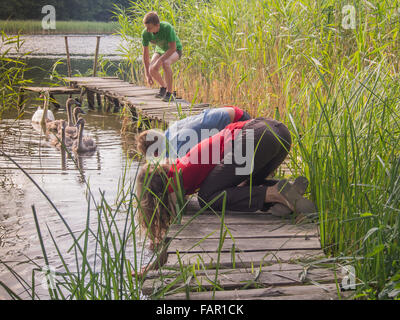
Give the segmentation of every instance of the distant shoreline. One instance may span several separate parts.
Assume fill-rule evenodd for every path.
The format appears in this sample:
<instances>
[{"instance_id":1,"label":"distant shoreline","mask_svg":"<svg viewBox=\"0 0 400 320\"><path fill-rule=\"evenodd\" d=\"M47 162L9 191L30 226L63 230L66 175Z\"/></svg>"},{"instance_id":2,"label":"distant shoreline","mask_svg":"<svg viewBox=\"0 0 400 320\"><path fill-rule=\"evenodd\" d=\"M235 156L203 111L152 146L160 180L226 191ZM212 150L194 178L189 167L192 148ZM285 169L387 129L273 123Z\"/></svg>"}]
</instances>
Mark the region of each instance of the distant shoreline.
<instances>
[{"instance_id":1,"label":"distant shoreline","mask_svg":"<svg viewBox=\"0 0 400 320\"><path fill-rule=\"evenodd\" d=\"M63 34L68 35L84 35L107 34L113 34L117 32L118 27L118 23L114 22L79 21L56 21L56 29L52 30L44 30L42 27L42 20L0 20L0 29L9 35L14 35L18 34L23 35L59 35Z\"/></svg>"}]
</instances>

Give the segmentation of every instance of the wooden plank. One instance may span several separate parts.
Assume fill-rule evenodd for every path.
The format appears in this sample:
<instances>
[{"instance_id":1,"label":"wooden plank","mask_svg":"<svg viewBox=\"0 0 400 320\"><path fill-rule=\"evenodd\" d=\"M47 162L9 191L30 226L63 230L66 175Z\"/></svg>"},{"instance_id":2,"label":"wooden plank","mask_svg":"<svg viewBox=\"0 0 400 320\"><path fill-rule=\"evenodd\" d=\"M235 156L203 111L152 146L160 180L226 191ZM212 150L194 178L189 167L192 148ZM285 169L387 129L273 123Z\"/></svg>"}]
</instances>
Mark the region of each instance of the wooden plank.
<instances>
[{"instance_id":1,"label":"wooden plank","mask_svg":"<svg viewBox=\"0 0 400 320\"><path fill-rule=\"evenodd\" d=\"M83 82L96 81L109 80L113 81L114 80L123 81L116 77L65 77L62 79L68 82Z\"/></svg>"},{"instance_id":2,"label":"wooden plank","mask_svg":"<svg viewBox=\"0 0 400 320\"><path fill-rule=\"evenodd\" d=\"M234 255L229 252L221 254L219 258L219 263L221 268L244 268L255 267L255 268L273 263L280 263L298 261L302 261L307 262L324 257L322 250L293 250L289 251L285 250L274 250L270 251L241 252L235 251ZM214 252L201 254L197 253L183 253L179 255L179 260L176 253L172 254L173 253L168 254L168 260L164 267L179 267L180 263L184 265L203 264L208 268L214 267L218 259L218 254Z\"/></svg>"},{"instance_id":3,"label":"wooden plank","mask_svg":"<svg viewBox=\"0 0 400 320\"><path fill-rule=\"evenodd\" d=\"M128 90L123 88L119 90L115 90L120 94L128 94L134 97L137 96L152 96L156 101L156 98L159 102L161 99L158 99L153 96L157 93L158 93L158 90L149 89L145 89L139 90L135 87L132 87Z\"/></svg>"},{"instance_id":4,"label":"wooden plank","mask_svg":"<svg viewBox=\"0 0 400 320\"><path fill-rule=\"evenodd\" d=\"M287 299L292 300L323 300L338 299L337 288L336 283L327 283L329 284L311 285L287 286L277 286L268 288L241 290L217 291L213 295L213 292L190 292L189 297L190 300L208 300L212 299L219 300L283 300ZM188 298L184 292L165 296L165 300L187 300ZM348 296L349 294L345 293L340 295Z\"/></svg>"},{"instance_id":5,"label":"wooden plank","mask_svg":"<svg viewBox=\"0 0 400 320\"><path fill-rule=\"evenodd\" d=\"M167 104L171 105L175 105L175 101L166 102L164 102L160 99L150 96L144 96L143 99L131 97L125 97L126 101L134 105L136 104L147 103L151 101L160 103L161 105L165 105ZM190 106L191 104L183 99L177 99L176 102L179 104L186 105Z\"/></svg>"},{"instance_id":6,"label":"wooden plank","mask_svg":"<svg viewBox=\"0 0 400 320\"><path fill-rule=\"evenodd\" d=\"M302 226L283 223L276 225L266 225L264 224L260 225L256 224L252 225L243 225L241 224L227 225L227 228L234 238L252 238L256 236L259 237L294 237L298 238L313 237L318 237L318 228L314 225L304 225ZM188 225L176 224L170 226L168 233L168 237L173 238L185 239L188 238L202 238L206 236L209 239L219 239L220 225L216 225L192 223Z\"/></svg>"},{"instance_id":7,"label":"wooden plank","mask_svg":"<svg viewBox=\"0 0 400 320\"><path fill-rule=\"evenodd\" d=\"M160 104L160 100L154 102L155 104L159 103L157 105L151 104L149 103L154 101L144 100L142 102L138 101L138 107L140 107L150 113L154 111L153 110L157 111L162 105L162 108L167 108L175 110L178 114L176 105L167 104L167 103ZM183 103L177 102L182 105L181 106L182 110L183 113L187 112L198 113L202 112L205 109L202 107L191 106L190 103L183 101ZM131 97L127 97L125 98L129 98Z\"/></svg>"},{"instance_id":8,"label":"wooden plank","mask_svg":"<svg viewBox=\"0 0 400 320\"><path fill-rule=\"evenodd\" d=\"M237 238L233 241L228 235L224 241L221 251L230 253L233 249L233 247L238 251L262 251L285 250L320 250L321 248L320 242L318 238L310 238L306 239L302 238L270 238L266 237L242 238ZM168 253L174 253L177 251L180 253L185 253L189 252L193 253L218 252L220 239L201 239L197 238L191 239L187 238L185 239L173 239L168 248Z\"/></svg>"},{"instance_id":9,"label":"wooden plank","mask_svg":"<svg viewBox=\"0 0 400 320\"><path fill-rule=\"evenodd\" d=\"M305 272L301 270L264 271L256 268L253 273L245 269L236 269L229 273L219 274L217 278L217 283L219 287L225 290L248 288L275 286L287 286L300 285L313 282L320 283L331 283L335 282L335 278L334 273L330 270L322 268L310 269ZM144 282L142 289L143 294L151 294L155 287L170 285L170 289L178 288L182 283L171 284L177 277L165 277L163 278L149 279ZM200 275L193 278L187 283L191 291L204 290L212 290L213 286L210 281L215 282L215 273L210 273L206 276Z\"/></svg>"},{"instance_id":10,"label":"wooden plank","mask_svg":"<svg viewBox=\"0 0 400 320\"><path fill-rule=\"evenodd\" d=\"M140 97L136 98L129 97L125 97L124 100L137 108L142 108L144 111L144 109L149 110L155 109L156 110L160 108L175 108L176 110L176 105L172 103L164 102L162 100L154 98L144 98L140 99ZM184 101L178 103L183 107L190 107L190 104Z\"/></svg>"},{"instance_id":11,"label":"wooden plank","mask_svg":"<svg viewBox=\"0 0 400 320\"><path fill-rule=\"evenodd\" d=\"M274 263L274 264L263 266L262 269L263 272L282 271L291 271L295 270L300 271L304 270L305 265L301 264L291 263L279 263L281 264ZM181 271L179 268L175 270L171 268L160 268L162 269L149 271L146 275L146 279L155 279L161 277L175 277L181 273ZM198 270L196 267L195 272L196 276L215 276L216 270L214 269L203 269L201 266ZM252 268L243 268L241 269L219 269L219 275L228 275L234 273L239 271L237 270L244 270L240 272L252 272Z\"/></svg>"},{"instance_id":12,"label":"wooden plank","mask_svg":"<svg viewBox=\"0 0 400 320\"><path fill-rule=\"evenodd\" d=\"M147 106L142 107L142 105L138 106L138 108L142 109L142 111L150 115L160 113L160 111L165 112L172 113L175 115L184 115L186 116L200 113L203 110L193 109L189 107L191 106L187 105L182 105L181 107L182 111L178 111L176 106L167 105L163 108L159 108L151 106L147 107Z\"/></svg>"},{"instance_id":13,"label":"wooden plank","mask_svg":"<svg viewBox=\"0 0 400 320\"><path fill-rule=\"evenodd\" d=\"M130 84L129 83L122 80L116 79L106 79L92 78L92 79L80 81L77 81L78 84L92 85L99 84L99 85L108 83L111 84L125 83L131 85L129 86L134 86Z\"/></svg>"},{"instance_id":14,"label":"wooden plank","mask_svg":"<svg viewBox=\"0 0 400 320\"><path fill-rule=\"evenodd\" d=\"M136 101L136 103L132 103L132 101L127 101L133 97L124 97L123 99L126 103L130 105L131 108L140 109L151 113L154 109L156 113L158 109L173 109L177 111L177 106L166 102L162 102L161 100L150 100L148 99L140 101ZM185 103L180 107L184 109L190 110L190 104L185 102ZM195 108L194 108L194 110L200 110Z\"/></svg>"},{"instance_id":15,"label":"wooden plank","mask_svg":"<svg viewBox=\"0 0 400 320\"><path fill-rule=\"evenodd\" d=\"M35 93L49 92L50 94L54 94L73 93L80 93L80 89L68 87L23 87L22 89L26 91L37 92Z\"/></svg>"},{"instance_id":16,"label":"wooden plank","mask_svg":"<svg viewBox=\"0 0 400 320\"><path fill-rule=\"evenodd\" d=\"M132 85L130 85L126 83L122 83L110 84L112 83L96 84L86 83L84 84L79 84L79 86L85 87L90 89L94 89L106 91L110 91L114 88L120 88L124 87L128 88Z\"/></svg>"},{"instance_id":17,"label":"wooden plank","mask_svg":"<svg viewBox=\"0 0 400 320\"><path fill-rule=\"evenodd\" d=\"M248 225L255 224L281 224L284 222L289 223L289 221L281 219L265 213L247 213L239 212L229 211L225 213L224 222L226 224L244 224ZM205 212L195 217L193 221L196 223L210 224L215 225L220 224L221 220L221 216L218 216L209 212ZM182 216L181 224L186 224L189 220L193 219L193 215L186 214Z\"/></svg>"}]
</instances>

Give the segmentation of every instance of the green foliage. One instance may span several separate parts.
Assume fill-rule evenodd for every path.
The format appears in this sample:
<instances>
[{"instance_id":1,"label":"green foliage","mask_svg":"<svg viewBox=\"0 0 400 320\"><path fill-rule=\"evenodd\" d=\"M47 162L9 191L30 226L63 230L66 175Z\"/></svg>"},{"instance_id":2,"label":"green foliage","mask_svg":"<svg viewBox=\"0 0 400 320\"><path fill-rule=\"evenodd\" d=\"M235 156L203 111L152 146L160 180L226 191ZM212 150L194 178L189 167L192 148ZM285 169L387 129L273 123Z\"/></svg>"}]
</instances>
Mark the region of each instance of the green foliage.
<instances>
[{"instance_id":1,"label":"green foliage","mask_svg":"<svg viewBox=\"0 0 400 320\"><path fill-rule=\"evenodd\" d=\"M187 93L189 100L195 92L199 99L216 104L236 104L246 108L254 116L279 114L281 121L288 125L292 133L293 143L288 164L293 176L306 175L310 181L310 196L318 206L322 244L327 254L336 258L347 257L356 270L358 297L381 298L394 298L398 284L392 280L399 271L400 250L399 246L400 176L399 160L400 156L399 93L400 65L398 61L400 37L399 3L375 1L348 1L230 0L196 0L178 1L166 0L146 1L131 4L128 9L116 11L122 37L139 38L143 27L142 20L145 12L156 10L161 18L173 24L183 45L183 57L176 65L177 74L176 79L177 87ZM355 28L343 28L343 21L348 13L341 12L346 4L355 7ZM128 56L138 59L141 55L141 42L132 40L123 50Z\"/></svg>"},{"instance_id":2,"label":"green foliage","mask_svg":"<svg viewBox=\"0 0 400 320\"><path fill-rule=\"evenodd\" d=\"M17 108L18 100L20 96L19 87L26 85L32 81L28 80L24 80L24 72L28 70L24 58L28 53L22 54L18 54L23 42L18 35L16 36L9 36L2 31L1 30L0 57L0 119L1 119L3 112L11 108ZM17 53L17 56L12 58L7 56L11 49L15 49Z\"/></svg>"}]
</instances>

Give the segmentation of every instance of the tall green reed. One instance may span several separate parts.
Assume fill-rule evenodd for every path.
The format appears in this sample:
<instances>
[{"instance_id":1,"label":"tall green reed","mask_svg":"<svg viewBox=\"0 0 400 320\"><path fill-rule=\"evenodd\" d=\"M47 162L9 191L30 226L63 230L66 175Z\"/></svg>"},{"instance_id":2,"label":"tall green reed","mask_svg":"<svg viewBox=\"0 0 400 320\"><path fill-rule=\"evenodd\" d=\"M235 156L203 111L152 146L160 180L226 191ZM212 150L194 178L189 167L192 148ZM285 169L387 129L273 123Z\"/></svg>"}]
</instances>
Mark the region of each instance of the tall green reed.
<instances>
[{"instance_id":1,"label":"tall green reed","mask_svg":"<svg viewBox=\"0 0 400 320\"><path fill-rule=\"evenodd\" d=\"M128 179L128 173L136 164L131 160L126 163L125 170L117 184L118 189L112 204L105 198L105 193L100 190L100 197L96 198L91 190L90 183L84 179L87 188L86 195L87 203L86 222L81 232L73 231L69 224L55 205L32 176L27 173L19 164L4 152L0 151L1 155L5 157L22 171L49 202L67 231L67 235L70 239L71 245L65 250L65 243L60 243L49 224L43 225L40 215L32 205L32 211L43 256L44 265L30 259L26 262L20 262L28 268L32 268L31 282L18 273L7 261L0 261L20 284L25 295L14 292L4 283L0 281L0 285L8 293L11 299L24 299L85 300L113 300L144 299L142 288L145 277L149 270L145 271L143 275L139 275L139 270L149 262L154 265L162 265L164 261L163 250L150 252L145 249L148 241L154 237L149 233L150 228L143 231L139 226L137 218L138 211L141 207L143 194L138 194L135 189L135 185L139 167L138 165L133 179ZM194 265L186 266L181 265L174 281L157 288L151 295L151 299L158 299L179 290L182 280L191 277L206 267L194 269ZM187 222L181 225L180 230L164 239L160 247L167 249L170 243L184 228L212 205L218 198L218 196L204 207L193 214ZM190 200L179 196L180 200L176 205L177 219L172 223L179 223ZM221 239L220 252L227 232L222 211L221 231L225 232ZM48 283L47 294L41 289L40 276L44 276ZM184 194L179 183L174 191L178 194ZM143 180L146 187L152 177L151 173ZM49 256L51 250L55 251L57 255ZM156 213L155 208L150 226ZM218 271L214 276L217 283ZM157 205L168 206L161 202ZM57 264L58 270L52 269ZM145 192L152 192L149 188ZM187 283L184 287L189 288Z\"/></svg>"},{"instance_id":2,"label":"tall green reed","mask_svg":"<svg viewBox=\"0 0 400 320\"><path fill-rule=\"evenodd\" d=\"M116 10L122 36L135 38L122 51L136 59L141 57L140 35L143 29L142 18L149 11L157 11L161 19L173 24L183 45L183 58L175 65L176 85L190 101L195 93L197 99L218 105L235 103L249 110L253 116L272 116L277 109L282 122L288 124L293 135L293 144L288 165L293 175L305 174L311 181L310 195L319 208L321 240L327 254L337 257L348 257L356 268L359 297L380 298L394 295L399 272L398 261L398 202L399 116L398 91L399 69L399 34L398 3L374 1L321 1L252 0L244 2L233 0L200 0L178 1L159 0L135 2L126 10ZM351 4L355 10L355 24L351 27L346 26L346 13L343 6Z\"/></svg>"}]
</instances>

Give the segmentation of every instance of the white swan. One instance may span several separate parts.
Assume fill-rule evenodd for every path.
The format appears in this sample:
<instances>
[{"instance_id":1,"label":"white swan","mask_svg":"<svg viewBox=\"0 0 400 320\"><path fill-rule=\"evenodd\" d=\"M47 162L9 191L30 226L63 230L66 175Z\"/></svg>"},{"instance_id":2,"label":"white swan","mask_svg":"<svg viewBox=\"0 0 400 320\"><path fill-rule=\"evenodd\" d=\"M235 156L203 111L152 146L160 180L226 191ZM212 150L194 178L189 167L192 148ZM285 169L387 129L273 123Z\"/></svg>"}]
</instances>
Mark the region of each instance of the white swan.
<instances>
[{"instance_id":1,"label":"white swan","mask_svg":"<svg viewBox=\"0 0 400 320\"><path fill-rule=\"evenodd\" d=\"M48 122L52 121L56 121L53 113L50 109L48 111L49 101L48 93L45 94L40 96L40 97L44 97L44 107L42 108L39 106L35 113L33 114L32 119L32 123L39 123L44 125Z\"/></svg>"},{"instance_id":2,"label":"white swan","mask_svg":"<svg viewBox=\"0 0 400 320\"><path fill-rule=\"evenodd\" d=\"M78 129L78 136L76 140L74 142L72 148L73 151L79 154L93 153L97 148L97 146L95 142L92 138L88 137L83 137L83 133L85 120L81 118L77 121L76 127L77 125Z\"/></svg>"}]
</instances>

